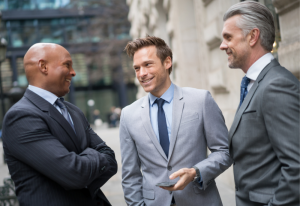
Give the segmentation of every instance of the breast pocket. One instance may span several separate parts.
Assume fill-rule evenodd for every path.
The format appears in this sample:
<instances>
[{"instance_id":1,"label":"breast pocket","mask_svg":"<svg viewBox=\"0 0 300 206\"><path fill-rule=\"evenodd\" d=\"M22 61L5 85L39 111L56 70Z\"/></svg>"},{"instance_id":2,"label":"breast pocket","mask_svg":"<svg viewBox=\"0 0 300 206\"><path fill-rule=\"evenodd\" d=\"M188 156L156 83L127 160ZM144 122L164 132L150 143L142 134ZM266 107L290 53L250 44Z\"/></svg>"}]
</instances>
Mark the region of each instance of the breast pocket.
<instances>
[{"instance_id":1,"label":"breast pocket","mask_svg":"<svg viewBox=\"0 0 300 206\"><path fill-rule=\"evenodd\" d=\"M242 120L250 119L254 119L257 118L257 114L256 110L247 110L249 111L244 111L244 113L242 115Z\"/></svg>"},{"instance_id":2,"label":"breast pocket","mask_svg":"<svg viewBox=\"0 0 300 206\"><path fill-rule=\"evenodd\" d=\"M195 120L199 120L199 117L198 113L194 112L196 113L194 113L183 115L181 122L181 124L184 124Z\"/></svg>"}]
</instances>

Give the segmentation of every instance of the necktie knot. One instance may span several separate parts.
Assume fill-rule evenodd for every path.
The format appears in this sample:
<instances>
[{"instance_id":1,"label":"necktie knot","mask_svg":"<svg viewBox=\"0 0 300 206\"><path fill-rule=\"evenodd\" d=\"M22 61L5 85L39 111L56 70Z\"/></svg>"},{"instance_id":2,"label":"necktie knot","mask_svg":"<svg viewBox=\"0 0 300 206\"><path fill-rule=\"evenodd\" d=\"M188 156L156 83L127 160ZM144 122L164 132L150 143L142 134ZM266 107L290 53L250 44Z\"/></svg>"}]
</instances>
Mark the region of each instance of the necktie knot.
<instances>
[{"instance_id":1,"label":"necktie knot","mask_svg":"<svg viewBox=\"0 0 300 206\"><path fill-rule=\"evenodd\" d=\"M247 88L248 84L250 83L250 79L246 76L244 76L241 83L241 87L243 88Z\"/></svg>"},{"instance_id":2,"label":"necktie knot","mask_svg":"<svg viewBox=\"0 0 300 206\"><path fill-rule=\"evenodd\" d=\"M162 107L165 101L164 99L160 98L161 99L156 99L155 101L157 104L159 108L163 108Z\"/></svg>"},{"instance_id":3,"label":"necktie knot","mask_svg":"<svg viewBox=\"0 0 300 206\"><path fill-rule=\"evenodd\" d=\"M59 98L56 100L56 104L62 109L64 109L66 107L63 102L65 100L63 98Z\"/></svg>"}]
</instances>

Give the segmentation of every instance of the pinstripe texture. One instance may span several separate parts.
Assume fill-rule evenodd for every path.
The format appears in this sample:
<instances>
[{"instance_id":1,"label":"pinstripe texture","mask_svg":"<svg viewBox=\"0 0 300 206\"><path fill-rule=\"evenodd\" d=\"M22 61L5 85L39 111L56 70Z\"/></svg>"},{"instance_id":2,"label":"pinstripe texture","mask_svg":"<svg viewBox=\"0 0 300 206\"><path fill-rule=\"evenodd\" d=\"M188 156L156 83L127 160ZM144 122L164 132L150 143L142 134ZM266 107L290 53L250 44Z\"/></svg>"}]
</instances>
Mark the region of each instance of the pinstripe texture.
<instances>
[{"instance_id":1,"label":"pinstripe texture","mask_svg":"<svg viewBox=\"0 0 300 206\"><path fill-rule=\"evenodd\" d=\"M108 201L99 188L112 176L117 172L117 164L113 152L92 130L82 112L75 106L65 101L65 103L74 123L76 134L68 122L56 108L45 100L31 91L26 89L24 97L9 110L4 118L3 129L3 145L7 163L11 176L15 183L16 187L16 192L21 206L25 205L32 206L67 206L98 205L97 202L103 202L103 205L110 205Z\"/></svg>"}]
</instances>

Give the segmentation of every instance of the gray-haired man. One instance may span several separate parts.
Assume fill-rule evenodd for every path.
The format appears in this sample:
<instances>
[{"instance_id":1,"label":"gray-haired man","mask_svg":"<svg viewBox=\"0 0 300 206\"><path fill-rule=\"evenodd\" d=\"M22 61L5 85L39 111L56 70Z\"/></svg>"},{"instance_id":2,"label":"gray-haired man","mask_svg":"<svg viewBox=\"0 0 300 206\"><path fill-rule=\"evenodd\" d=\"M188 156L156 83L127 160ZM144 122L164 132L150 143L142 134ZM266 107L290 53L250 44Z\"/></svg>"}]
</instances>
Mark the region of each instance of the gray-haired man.
<instances>
[{"instance_id":1,"label":"gray-haired man","mask_svg":"<svg viewBox=\"0 0 300 206\"><path fill-rule=\"evenodd\" d=\"M265 6L253 1L246 1L234 5L224 14L223 41L219 49L226 51L228 58L228 67L233 68L241 68L246 74L241 83L241 100L235 118L229 133L229 145L230 153L234 161L234 176L236 187L236 205L241 206L259 206L264 205L275 206L299 206L299 169L300 165L299 158L299 82L296 77L280 65L270 52L275 38L275 31L272 15Z\"/></svg>"}]
</instances>

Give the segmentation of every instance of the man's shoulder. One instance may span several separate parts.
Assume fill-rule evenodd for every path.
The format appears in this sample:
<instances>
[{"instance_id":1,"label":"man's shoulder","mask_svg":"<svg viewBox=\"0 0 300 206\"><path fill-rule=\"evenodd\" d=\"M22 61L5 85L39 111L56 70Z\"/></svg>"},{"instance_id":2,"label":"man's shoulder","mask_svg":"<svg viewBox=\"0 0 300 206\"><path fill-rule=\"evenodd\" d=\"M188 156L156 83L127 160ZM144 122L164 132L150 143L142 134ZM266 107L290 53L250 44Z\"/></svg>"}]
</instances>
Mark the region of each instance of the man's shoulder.
<instances>
[{"instance_id":1,"label":"man's shoulder","mask_svg":"<svg viewBox=\"0 0 300 206\"><path fill-rule=\"evenodd\" d=\"M36 108L27 98L23 96L20 100L11 107L6 113L6 114L17 111L32 112L32 110L36 109Z\"/></svg>"},{"instance_id":2,"label":"man's shoulder","mask_svg":"<svg viewBox=\"0 0 300 206\"><path fill-rule=\"evenodd\" d=\"M179 87L181 88L183 97L186 99L202 100L204 98L208 95L210 95L210 92L207 90L194 88L188 87Z\"/></svg>"},{"instance_id":3,"label":"man's shoulder","mask_svg":"<svg viewBox=\"0 0 300 206\"><path fill-rule=\"evenodd\" d=\"M129 105L123 108L123 111L135 111L142 106L146 98L147 99L148 99L148 95L145 96L135 101Z\"/></svg>"},{"instance_id":4,"label":"man's shoulder","mask_svg":"<svg viewBox=\"0 0 300 206\"><path fill-rule=\"evenodd\" d=\"M270 69L267 73L265 77L267 85L271 84L270 83L275 81L285 83L283 82L287 82L287 81L291 83L299 86L299 81L295 76L295 75L291 73L292 72L288 70L284 67L279 64L271 68Z\"/></svg>"}]
</instances>

